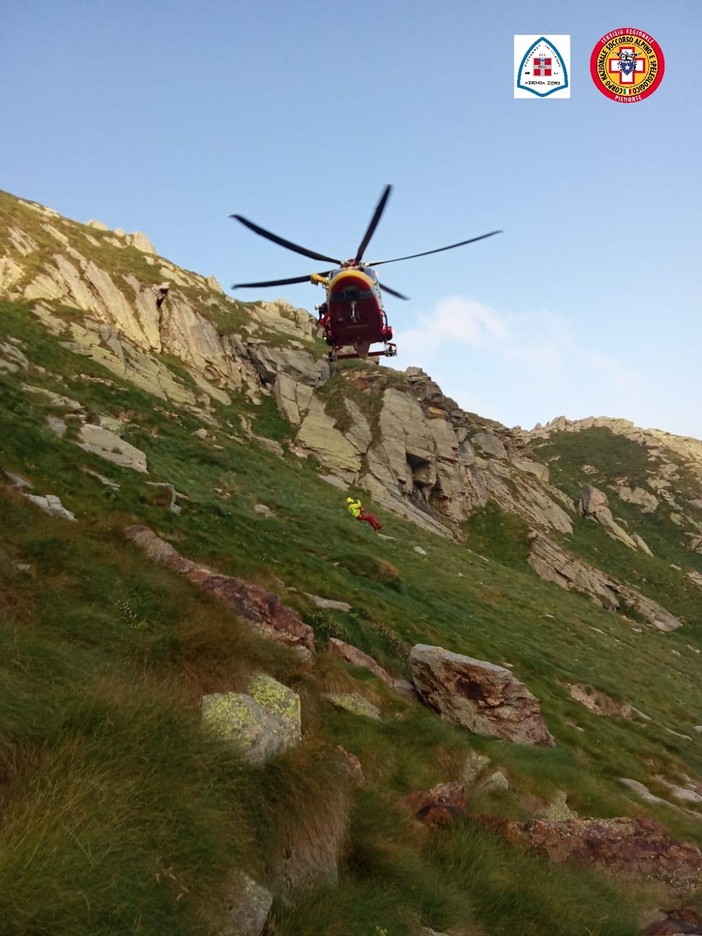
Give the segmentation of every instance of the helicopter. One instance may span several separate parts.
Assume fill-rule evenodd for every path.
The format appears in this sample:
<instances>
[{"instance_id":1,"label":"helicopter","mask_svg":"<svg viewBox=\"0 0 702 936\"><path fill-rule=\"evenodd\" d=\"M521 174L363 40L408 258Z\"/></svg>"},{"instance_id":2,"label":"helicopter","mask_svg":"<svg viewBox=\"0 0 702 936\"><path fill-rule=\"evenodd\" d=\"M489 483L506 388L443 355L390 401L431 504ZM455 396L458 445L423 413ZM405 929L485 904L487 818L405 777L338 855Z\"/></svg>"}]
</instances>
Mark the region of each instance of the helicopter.
<instances>
[{"instance_id":1,"label":"helicopter","mask_svg":"<svg viewBox=\"0 0 702 936\"><path fill-rule=\"evenodd\" d=\"M365 263L363 257L384 211L392 189L392 185L386 185L354 257L344 262L298 245L267 230L237 213L230 216L255 233L287 249L312 259L333 264L332 269L296 277L258 282L234 284L231 289L262 288L309 282L322 285L326 292L325 301L316 308L324 338L331 349L328 355L330 361L345 358L364 358L396 355L397 349L392 340L393 334L383 305L382 291L403 301L409 298L379 281L374 267L446 251L490 237L501 232L497 230L440 248L396 258ZM383 349L371 350L371 346L383 343Z\"/></svg>"}]
</instances>

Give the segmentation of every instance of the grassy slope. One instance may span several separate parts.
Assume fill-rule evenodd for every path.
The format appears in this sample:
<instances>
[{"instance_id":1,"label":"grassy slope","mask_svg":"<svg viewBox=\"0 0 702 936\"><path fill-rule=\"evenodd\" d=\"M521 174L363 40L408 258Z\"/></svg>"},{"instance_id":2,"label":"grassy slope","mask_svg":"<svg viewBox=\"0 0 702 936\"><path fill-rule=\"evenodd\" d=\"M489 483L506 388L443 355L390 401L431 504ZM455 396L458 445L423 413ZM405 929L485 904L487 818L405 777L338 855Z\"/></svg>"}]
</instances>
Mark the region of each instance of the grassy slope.
<instances>
[{"instance_id":1,"label":"grassy slope","mask_svg":"<svg viewBox=\"0 0 702 936\"><path fill-rule=\"evenodd\" d=\"M338 742L361 758L367 783L355 792L349 844L338 889L301 895L292 905L275 904L270 934L362 936L417 934L421 923L443 929L509 934L629 936L650 893L590 874L543 866L469 820L441 833L417 830L396 805L404 792L458 777L469 749L485 752L511 779L508 794L473 796L477 811L526 818L536 796L545 802L561 788L580 815L653 814L681 838L702 843L702 822L632 802L616 778L702 774L699 745L669 733L702 723L698 681L701 620L680 576L668 583L661 560L644 560L580 523L574 539L584 555L606 555L620 573L662 577L671 611L684 614L689 625L675 633L637 632L625 621L538 579L524 562L523 529L492 509L477 517L466 546L457 546L385 515L386 542L347 517L340 492L319 481L316 465L236 441L239 411L253 419L255 431L285 439L287 431L268 400L259 410L242 403L219 410L215 444L195 437L196 419L115 380L97 365L61 349L21 306L0 305L0 341L11 335L46 373L0 376L0 466L30 479L36 493L54 493L80 520L75 524L48 517L13 492L1 491L0 754L0 913L4 934L205 933L226 872L237 864L265 883L288 840L310 817L337 809L341 791L330 769ZM300 594L286 596L315 628L320 644L331 634L351 641L398 674L406 674L406 650L415 642L433 643L498 663L508 662L539 698L558 747L540 751L467 736L418 706L403 703L366 675L345 669L322 653L315 668L301 666L287 652L253 637L226 612L165 570L149 567L122 534L135 521L149 524L187 556L284 592L286 586L350 602L352 613L316 611ZM248 768L198 731L199 697L205 692L244 688L248 674L263 668L302 692L306 731L303 746L263 768ZM23 381L74 397L96 413L129 417L127 439L147 452L152 480L167 480L188 497L180 517L164 511L143 478L88 454L46 428L47 402L22 388ZM652 716L651 724L599 719L568 698L565 682L591 683ZM384 722L368 723L323 703L323 689L355 683L382 705ZM122 484L115 495L83 469L90 468ZM270 520L253 511L260 501L276 512Z\"/></svg>"}]
</instances>

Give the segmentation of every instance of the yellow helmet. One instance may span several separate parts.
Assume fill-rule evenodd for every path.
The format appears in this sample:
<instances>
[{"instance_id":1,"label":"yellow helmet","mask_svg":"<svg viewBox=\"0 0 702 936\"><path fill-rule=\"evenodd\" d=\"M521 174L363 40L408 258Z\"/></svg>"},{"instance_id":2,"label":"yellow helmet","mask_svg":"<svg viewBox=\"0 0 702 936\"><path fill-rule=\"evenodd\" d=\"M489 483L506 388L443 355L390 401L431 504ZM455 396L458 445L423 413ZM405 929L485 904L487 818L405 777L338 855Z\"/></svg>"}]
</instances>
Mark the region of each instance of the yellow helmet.
<instances>
[{"instance_id":1,"label":"yellow helmet","mask_svg":"<svg viewBox=\"0 0 702 936\"><path fill-rule=\"evenodd\" d=\"M346 502L349 503L353 502L354 498L350 496L348 498L347 496Z\"/></svg>"}]
</instances>

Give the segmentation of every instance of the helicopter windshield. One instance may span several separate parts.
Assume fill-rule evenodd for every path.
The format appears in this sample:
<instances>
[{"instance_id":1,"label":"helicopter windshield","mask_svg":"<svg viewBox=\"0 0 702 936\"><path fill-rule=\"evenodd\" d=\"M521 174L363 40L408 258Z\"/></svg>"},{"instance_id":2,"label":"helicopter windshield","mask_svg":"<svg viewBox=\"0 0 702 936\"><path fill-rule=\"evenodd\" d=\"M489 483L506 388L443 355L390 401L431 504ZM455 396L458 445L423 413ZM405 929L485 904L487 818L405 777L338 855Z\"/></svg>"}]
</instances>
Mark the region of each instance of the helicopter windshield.
<instances>
[{"instance_id":1,"label":"helicopter windshield","mask_svg":"<svg viewBox=\"0 0 702 936\"><path fill-rule=\"evenodd\" d=\"M368 276L376 283L378 282L378 277L374 270L370 267L362 267L362 271Z\"/></svg>"}]
</instances>

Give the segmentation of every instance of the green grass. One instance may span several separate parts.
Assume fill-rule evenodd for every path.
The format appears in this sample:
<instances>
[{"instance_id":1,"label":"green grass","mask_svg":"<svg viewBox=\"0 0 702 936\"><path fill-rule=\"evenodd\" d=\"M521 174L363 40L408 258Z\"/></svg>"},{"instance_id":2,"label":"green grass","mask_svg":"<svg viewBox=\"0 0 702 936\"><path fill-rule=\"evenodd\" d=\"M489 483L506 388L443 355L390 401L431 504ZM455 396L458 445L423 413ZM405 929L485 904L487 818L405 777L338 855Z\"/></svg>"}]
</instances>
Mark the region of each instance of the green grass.
<instances>
[{"instance_id":1,"label":"green grass","mask_svg":"<svg viewBox=\"0 0 702 936\"><path fill-rule=\"evenodd\" d=\"M651 777L702 776L702 756L691 726L702 724L699 676L702 618L693 584L669 564L683 559L677 532L664 511L644 517L623 502L615 507L654 546L655 558L630 551L581 518L563 546L660 600L687 621L682 630L664 636L540 580L527 564L528 532L525 523L489 504L470 518L461 544L430 535L376 508L391 539L381 539L346 514L343 492L320 481L320 467L289 452L290 430L268 397L257 407L237 396L228 407L212 405L213 423L137 389L57 343L22 304L0 303L0 340L15 339L33 363L28 373L0 375L0 468L22 475L38 494L55 493L78 518L76 524L49 517L7 486L0 486L0 915L2 936L95 936L106 933L210 935L230 870L238 867L270 886L280 877L286 854L303 842L310 856L348 810L350 819L336 888L323 885L275 902L266 936L419 936L422 925L450 933L629 936L656 894L594 873L558 868L508 846L500 836L469 817L447 830L428 831L414 823L399 805L404 794L460 777L471 750L486 754L510 779L506 794L471 793L475 812L523 820L562 791L580 815L653 814L681 839L702 844L702 822L635 801L619 781L622 776L640 780L663 794ZM468 735L323 651L328 637L339 636L371 654L395 675L408 677L408 649L425 642L511 667L539 699L557 747L536 749ZM261 583L297 609L314 629L320 650L312 665L253 634L225 608L173 573L148 563L123 531L144 522L193 561ZM304 744L260 769L248 766L199 730L199 704L205 692L244 690L252 673L266 671L301 693ZM149 476L114 466L48 429L47 416L66 414L24 383L80 400L92 421L105 414L123 420L125 438L147 453ZM575 498L582 463L595 464L602 477L642 477L641 453L600 434L546 449L554 481ZM342 420L345 398L354 399L373 426L384 381L372 369L351 361L325 388L330 415ZM570 698L567 683L592 685L650 715L651 722L596 717ZM361 691L382 709L379 724L338 710L324 698L330 690ZM337 744L359 757L366 781L354 789L338 770ZM170 481L180 493L181 514L170 513L146 481ZM284 447L282 458L241 434L240 417ZM346 601L349 613L318 610L303 592ZM269 518L254 511L261 502L274 512ZM120 485L108 489L90 470ZM182 364L163 358L185 380Z\"/></svg>"},{"instance_id":2,"label":"green grass","mask_svg":"<svg viewBox=\"0 0 702 936\"><path fill-rule=\"evenodd\" d=\"M490 501L485 506L474 511L464 525L466 544L473 551L507 566L523 569L530 553L529 524L519 516L505 512L495 502Z\"/></svg>"}]
</instances>

